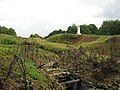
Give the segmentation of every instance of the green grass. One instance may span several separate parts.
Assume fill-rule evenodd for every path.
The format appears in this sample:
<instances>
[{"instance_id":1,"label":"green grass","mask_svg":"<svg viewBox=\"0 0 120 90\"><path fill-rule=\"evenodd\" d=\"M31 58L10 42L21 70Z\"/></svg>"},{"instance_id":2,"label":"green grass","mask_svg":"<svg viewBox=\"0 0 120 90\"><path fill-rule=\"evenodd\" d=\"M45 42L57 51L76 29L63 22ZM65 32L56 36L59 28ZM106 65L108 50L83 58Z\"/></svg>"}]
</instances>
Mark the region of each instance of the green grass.
<instances>
[{"instance_id":1,"label":"green grass","mask_svg":"<svg viewBox=\"0 0 120 90\"><path fill-rule=\"evenodd\" d=\"M61 39L76 39L80 36L76 34L59 34L52 36L46 39L51 42L56 42Z\"/></svg>"},{"instance_id":2,"label":"green grass","mask_svg":"<svg viewBox=\"0 0 120 90\"><path fill-rule=\"evenodd\" d=\"M106 41L111 39L115 37L119 38L120 40L120 35L107 36L99 35L93 35L97 37L98 37L97 40L90 42L84 42L76 46L79 47L81 46L86 47L91 47L98 46L105 43ZM112 42L111 41L111 43L112 43Z\"/></svg>"},{"instance_id":3,"label":"green grass","mask_svg":"<svg viewBox=\"0 0 120 90\"><path fill-rule=\"evenodd\" d=\"M68 40L67 39L72 39L74 40L79 38L81 36L74 34L59 34L52 36L46 39L38 38L18 38L13 36L7 35L0 35L0 48L1 46L0 50L6 50L10 48L8 47L14 47L15 45L24 41L33 42L37 42L35 43L39 44L40 48L46 51L64 51L70 49L67 47L67 43L68 44L72 43ZM78 47L82 46L85 47L91 47L96 45L96 46L103 43L107 40L115 36L109 36L93 35L82 35L82 37L87 36L89 37L87 38L92 37L97 37L97 39L95 41L85 42L84 41L81 43L78 42L75 46L73 45L69 45L71 46ZM61 39L66 39L66 40L61 43L57 43L59 39L63 40ZM118 37L120 36L118 35L117 35Z\"/></svg>"},{"instance_id":4,"label":"green grass","mask_svg":"<svg viewBox=\"0 0 120 90\"><path fill-rule=\"evenodd\" d=\"M19 38L14 36L2 34L0 34L0 44L7 45L15 45L21 42L22 38Z\"/></svg>"},{"instance_id":5,"label":"green grass","mask_svg":"<svg viewBox=\"0 0 120 90\"><path fill-rule=\"evenodd\" d=\"M94 35L94 36L98 37L97 40L90 42L84 42L76 46L79 47L81 46L86 47L90 47L104 43L107 39L111 38L113 36L106 36Z\"/></svg>"},{"instance_id":6,"label":"green grass","mask_svg":"<svg viewBox=\"0 0 120 90\"><path fill-rule=\"evenodd\" d=\"M35 62L33 62L30 60L25 60L26 70L27 81L28 80L32 80L33 83L40 86L46 88L44 87L49 87L48 83L49 84L51 83L48 77L47 79L45 76L47 74L43 71L37 68L37 66L35 66ZM6 74L7 76L9 66L13 59L13 55L6 50L7 51L2 52L4 51L0 51L0 68L1 66L0 71L0 78L6 77ZM16 82L14 82L15 79L16 80L22 81L19 79L22 78L22 73L17 63L13 65L12 72L10 76L8 77L7 81L11 80L12 80L12 81L12 83L15 83L16 84ZM45 51L45 52L41 50L42 52L41 54L45 53L43 54L47 55L49 54L47 53L52 54L47 51ZM14 79L13 80L12 79L14 76ZM18 78L19 76L20 78Z\"/></svg>"},{"instance_id":7,"label":"green grass","mask_svg":"<svg viewBox=\"0 0 120 90\"><path fill-rule=\"evenodd\" d=\"M67 45L66 44L54 43L47 41L44 39L36 38L32 38L34 39L29 39L29 41L32 41L30 42L35 41L40 45L40 48L45 50L52 51L64 51L69 49L70 48L66 47Z\"/></svg>"},{"instance_id":8,"label":"green grass","mask_svg":"<svg viewBox=\"0 0 120 90\"><path fill-rule=\"evenodd\" d=\"M78 39L79 37L79 35L75 34L57 34L53 36L47 38L47 41L57 43L55 42L66 44L71 44L72 43L71 40Z\"/></svg>"},{"instance_id":9,"label":"green grass","mask_svg":"<svg viewBox=\"0 0 120 90\"><path fill-rule=\"evenodd\" d=\"M73 41L79 38L79 40L76 44L75 45L74 47L80 47L81 46L86 47L90 47L100 44L104 43L105 41L114 36L109 36L95 35L81 35L81 36L74 34L59 34L52 36L46 39L50 42L58 42L59 40L66 39L62 41L64 42L59 42L61 43L70 44L70 41L67 39L73 39ZM92 41L86 41L88 42L84 41L85 40L88 38L96 38L96 40ZM81 43L80 39L81 40L83 40Z\"/></svg>"},{"instance_id":10,"label":"green grass","mask_svg":"<svg viewBox=\"0 0 120 90\"><path fill-rule=\"evenodd\" d=\"M49 81L43 74L43 71L37 69L37 67L32 64L34 63L27 60L26 61L25 63L26 67L26 72L27 80L31 80L35 82L37 82L41 85L39 86L48 87L47 84L48 82L49 84L48 80ZM19 68L18 70L17 68L16 74L21 77L22 77L22 73Z\"/></svg>"},{"instance_id":11,"label":"green grass","mask_svg":"<svg viewBox=\"0 0 120 90\"><path fill-rule=\"evenodd\" d=\"M43 48L46 48L44 49L40 49L39 47L40 52L39 50L39 55L42 60L43 60L42 63L44 63L44 59L42 58L48 57L46 58L51 57L57 57L56 54L53 53L48 50L59 50L59 48L63 50L65 48L64 44L63 47L61 47L62 45L57 44L57 45L53 43L49 43L48 41L38 38L33 38L35 39L29 38L20 38L12 36L6 35L0 35L0 63L1 61L0 66L1 66L0 71L0 78L2 78L6 76L8 69L9 65L13 59L12 52L16 51L16 47L17 48L19 43L21 43L25 41L33 42L37 42L41 47L43 44ZM45 72L38 69L37 68L34 64L36 63L29 60L26 60L27 74L27 78L28 80L32 80L35 84L41 86L45 88L45 87L49 87L50 81L49 79L45 77L46 73ZM16 75L20 77L22 76L22 73L17 65L14 66L15 70L13 69L14 70L13 73L9 79L14 75ZM11 41L15 41L16 42L15 44L11 43L3 43L3 41L7 41L7 40ZM15 84L14 80L13 81ZM3 68L3 72L2 70Z\"/></svg>"},{"instance_id":12,"label":"green grass","mask_svg":"<svg viewBox=\"0 0 120 90\"><path fill-rule=\"evenodd\" d=\"M57 35L47 38L47 41L46 39L36 38L20 38L12 36L6 35L0 35L0 68L1 66L0 71L1 69L0 74L0 78L5 77L5 75L7 72L8 67L11 61L12 59L13 61L13 57L12 54L14 54L9 52L13 52L17 46L17 44L21 43L25 41L30 42L28 43L33 43L35 42L39 47L39 51L40 49L39 54L40 58L36 59L36 60L40 61L37 59L45 60L46 57L48 61L57 58L55 57L60 58L54 53L50 51L64 51L70 49L67 46L67 44L62 44L64 43L68 43L70 42L57 43L53 43L56 42L58 41L56 40L68 38L72 39L76 39L80 36L73 34L60 34L58 35ZM26 60L26 64L25 64L27 68L27 79L31 80L36 83L36 84L41 86L44 87L49 87L48 84L50 83L49 79L45 77L46 72L43 71L38 69L37 68L34 64L36 64L36 62L28 60ZM81 46L86 47L92 47L97 46L104 43L108 40L112 38L113 37L117 37L115 36L108 36L92 35L82 35L82 37L86 36L93 37L91 36L97 37L97 39L93 41L89 42L85 42L79 43L75 46L76 45L71 45L69 46L74 46L76 48L77 46L77 48ZM13 73L15 73L19 76L20 76L21 78L22 74L19 68ZM112 68L117 71L120 69L118 68ZM120 35L117 35L118 38L120 38ZM42 61L42 63L45 63L45 61ZM3 70L4 72L4 73L2 72Z\"/></svg>"},{"instance_id":13,"label":"green grass","mask_svg":"<svg viewBox=\"0 0 120 90\"><path fill-rule=\"evenodd\" d=\"M30 42L30 43L34 42L38 44L39 44L40 48L45 50L52 51L61 51L68 50L68 47L67 49L66 44L54 43L48 41L44 39L38 38L20 38L8 35L2 35L4 34L0 35L0 48L1 46L0 50L10 49L8 48L11 47L12 47L25 41Z\"/></svg>"}]
</instances>

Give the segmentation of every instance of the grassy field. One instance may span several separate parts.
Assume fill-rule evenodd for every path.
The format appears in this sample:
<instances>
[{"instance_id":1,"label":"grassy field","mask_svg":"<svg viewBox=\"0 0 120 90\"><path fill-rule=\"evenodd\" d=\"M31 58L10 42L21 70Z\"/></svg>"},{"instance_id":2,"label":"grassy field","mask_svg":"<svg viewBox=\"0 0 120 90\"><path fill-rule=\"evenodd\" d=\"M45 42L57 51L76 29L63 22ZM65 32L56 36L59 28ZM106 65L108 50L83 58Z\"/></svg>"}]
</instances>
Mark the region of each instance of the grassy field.
<instances>
[{"instance_id":1,"label":"grassy field","mask_svg":"<svg viewBox=\"0 0 120 90\"><path fill-rule=\"evenodd\" d=\"M98 38L94 41L90 42L84 42L79 45L77 45L77 47L81 46L85 47L89 47L96 46L96 45L104 43L105 41L112 37L113 36L94 36Z\"/></svg>"},{"instance_id":2,"label":"grassy field","mask_svg":"<svg viewBox=\"0 0 120 90\"><path fill-rule=\"evenodd\" d=\"M68 47L65 47L68 45L60 43L56 43L50 42L44 39L36 38L32 38L28 40L33 41L34 41L38 43L42 49L50 51L61 51L68 50Z\"/></svg>"},{"instance_id":3,"label":"grassy field","mask_svg":"<svg viewBox=\"0 0 120 90\"><path fill-rule=\"evenodd\" d=\"M70 42L80 37L78 36L80 35L72 34L58 34L47 38L47 41L54 42L62 43L67 44L71 44L73 42Z\"/></svg>"},{"instance_id":4,"label":"grassy field","mask_svg":"<svg viewBox=\"0 0 120 90\"><path fill-rule=\"evenodd\" d=\"M38 38L25 38L12 36L8 35L2 35L4 34L0 35L0 68L0 78L5 78L8 72L9 66L12 61L15 57L20 58L24 61L25 59L25 65L27 69L26 73L27 77L27 80L32 80L34 88L41 88L43 90L45 89L43 88L50 88L51 82L52 84L50 77L48 77L47 73L43 70L38 69L37 67L40 65L51 62L52 61L56 62L61 59L60 58L57 54L59 52L67 51L68 50L72 47L73 48L78 48L81 46L86 48L89 47L99 47L99 46L103 47L104 44L113 45L112 48L113 46L116 50L117 52L116 56L117 54L119 58L119 50L120 48L117 46L115 45L119 45L120 47L120 35L112 36L91 35L81 35L81 36L73 34L60 34L52 36L46 39ZM13 71L8 80L8 82L10 82L16 86L19 87L20 85L18 81L21 81L22 73L20 70L19 66L15 64L13 70ZM108 49L106 48L111 46L107 46L103 48L107 50ZM9 83L7 83L6 84L9 88ZM17 51L16 51L17 49L21 49ZM71 55L73 56L72 52Z\"/></svg>"},{"instance_id":5,"label":"grassy field","mask_svg":"<svg viewBox=\"0 0 120 90\"><path fill-rule=\"evenodd\" d=\"M10 65L12 61L16 58L16 60L22 59L20 60L24 61L25 59L26 73L27 79L28 81L32 81L34 87L38 90L41 88L43 90L45 89L43 88L49 88L49 85L51 85L51 81L49 77L45 77L47 76L47 73L44 71L37 68L38 66L42 64L47 63L50 61L54 61L59 57L54 53L50 52L50 50L59 50L60 47L61 49L62 47L61 43L59 46L53 43L51 43L45 48L41 49L42 44L43 46L47 44L48 43L44 40L36 38L35 39L27 38L22 38L6 35L0 35L0 67L0 79L5 78L6 78L8 74L8 70L10 69ZM14 88L12 87L17 87L17 88L23 85L18 83L22 82L22 78L23 74L18 64L18 62L16 62L11 69L11 71L6 83L6 86L9 87ZM29 42L30 45L23 45L21 44L25 42ZM57 46L54 48L53 44ZM47 49L51 47L53 48L49 49ZM35 43L33 46L32 43ZM59 47L58 48L58 49L55 49L55 48ZM63 45L63 49L64 49L64 45ZM24 51L25 49L26 51L26 52ZM18 52L17 50L18 48ZM9 83L10 82L12 83Z\"/></svg>"},{"instance_id":6,"label":"grassy field","mask_svg":"<svg viewBox=\"0 0 120 90\"><path fill-rule=\"evenodd\" d=\"M96 46L102 44L106 41L110 39L115 37L120 38L120 35L113 36L109 36L105 35L107 36L99 35L81 35L81 36L73 34L57 34L59 35L55 35L48 38L46 39L50 42L54 42L67 44L72 45L75 47L81 47L79 46L86 47L91 47Z\"/></svg>"}]
</instances>

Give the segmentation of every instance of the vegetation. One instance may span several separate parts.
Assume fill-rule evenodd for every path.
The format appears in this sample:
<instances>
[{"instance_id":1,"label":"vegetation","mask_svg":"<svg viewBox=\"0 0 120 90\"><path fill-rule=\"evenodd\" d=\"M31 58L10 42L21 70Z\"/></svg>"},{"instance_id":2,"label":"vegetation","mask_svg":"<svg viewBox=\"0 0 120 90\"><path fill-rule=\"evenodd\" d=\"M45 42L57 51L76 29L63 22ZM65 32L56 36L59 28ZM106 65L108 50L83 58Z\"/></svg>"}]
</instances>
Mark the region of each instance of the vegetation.
<instances>
[{"instance_id":1,"label":"vegetation","mask_svg":"<svg viewBox=\"0 0 120 90\"><path fill-rule=\"evenodd\" d=\"M74 23L73 25L68 27L67 32L67 33L76 34L77 32L77 27Z\"/></svg>"},{"instance_id":2,"label":"vegetation","mask_svg":"<svg viewBox=\"0 0 120 90\"><path fill-rule=\"evenodd\" d=\"M16 36L16 33L14 29L5 27L6 26L1 27L3 26L0 26L0 34L6 34Z\"/></svg>"},{"instance_id":3,"label":"vegetation","mask_svg":"<svg viewBox=\"0 0 120 90\"><path fill-rule=\"evenodd\" d=\"M84 24L85 25L80 25L81 33L84 34L98 34L98 28L93 24L88 25ZM52 32L47 36L44 38L47 38L56 34L76 34L77 32L77 27L74 23L73 25L69 26L67 30L68 31L62 31L61 29L57 31L58 30L56 30Z\"/></svg>"},{"instance_id":4,"label":"vegetation","mask_svg":"<svg viewBox=\"0 0 120 90\"><path fill-rule=\"evenodd\" d=\"M120 50L120 35L115 35L114 34L118 33L119 34L119 20L115 20L117 21L104 21L102 26L98 30L97 28L94 24L86 25L81 25L81 32L87 34L85 35L79 35L75 34L77 29L77 27L74 23L72 26L69 26L67 31L57 30L59 31L54 31L47 37L43 39L37 34L32 35L28 38L16 37L17 36L11 34L7 36L7 33L1 33L0 36L0 89L5 90L30 90L30 88L34 88L36 90L65 90L62 88L64 87L59 84L59 80L63 76L67 78L72 76L72 81L75 77L75 79L80 79L80 81L79 85L81 85L81 81L85 82L90 88L100 89L113 90L118 90L120 87L119 88L120 82L120 54L119 56ZM102 35L90 35L92 34L104 34ZM109 36L109 35L113 35L113 36ZM115 27L116 29L112 28ZM107 26L112 26L110 27ZM61 70L66 70L64 71Z\"/></svg>"},{"instance_id":5,"label":"vegetation","mask_svg":"<svg viewBox=\"0 0 120 90\"><path fill-rule=\"evenodd\" d=\"M68 51L64 52L64 54L59 54L61 58L60 61L60 67L63 68L63 67L68 69L69 73L70 71L72 75L79 77L80 80L84 81L91 87L95 86L96 88L107 89L107 90L111 89L115 89L116 87L120 82L120 75L119 77L120 71L120 58L119 53L120 47L120 43L110 44L113 42L110 42L103 45L103 46L87 48L86 49L81 47L77 49L74 49L74 48ZM111 85L111 87L108 86ZM116 86L115 84L116 82Z\"/></svg>"},{"instance_id":6,"label":"vegetation","mask_svg":"<svg viewBox=\"0 0 120 90\"><path fill-rule=\"evenodd\" d=\"M69 49L67 48L69 47L65 47L68 46L66 44L54 43L48 41L44 39L36 38L31 38L26 41L28 42L34 42L38 43L40 48L44 50L56 52L61 52Z\"/></svg>"},{"instance_id":7,"label":"vegetation","mask_svg":"<svg viewBox=\"0 0 120 90\"><path fill-rule=\"evenodd\" d=\"M97 34L98 33L98 29L94 24L90 24L89 27L89 31L90 29L91 34Z\"/></svg>"},{"instance_id":8,"label":"vegetation","mask_svg":"<svg viewBox=\"0 0 120 90\"><path fill-rule=\"evenodd\" d=\"M88 25L84 24L85 25L80 25L81 33L84 34L97 34L98 30L98 28L93 24Z\"/></svg>"},{"instance_id":9,"label":"vegetation","mask_svg":"<svg viewBox=\"0 0 120 90\"><path fill-rule=\"evenodd\" d=\"M47 41L60 43L68 44L72 44L72 40L73 41L80 37L79 35L71 34L59 34L52 36L46 39L49 40Z\"/></svg>"},{"instance_id":10,"label":"vegetation","mask_svg":"<svg viewBox=\"0 0 120 90\"><path fill-rule=\"evenodd\" d=\"M108 35L120 35L120 26L119 28L120 24L120 21L118 20L113 21L115 20L110 20L108 21L104 21L102 25L99 30L99 33L97 34Z\"/></svg>"},{"instance_id":11,"label":"vegetation","mask_svg":"<svg viewBox=\"0 0 120 90\"><path fill-rule=\"evenodd\" d=\"M0 42L1 44L10 45L14 45L18 43L18 40L16 39L19 39L14 36L13 36L2 34L0 36Z\"/></svg>"},{"instance_id":12,"label":"vegetation","mask_svg":"<svg viewBox=\"0 0 120 90\"><path fill-rule=\"evenodd\" d=\"M31 33L30 38L42 38L37 34L32 34Z\"/></svg>"},{"instance_id":13,"label":"vegetation","mask_svg":"<svg viewBox=\"0 0 120 90\"><path fill-rule=\"evenodd\" d=\"M81 25L80 24L80 29L82 34L86 34L91 35L89 34L96 35L120 35L120 30L119 25L120 27L120 21L118 20L106 20L108 21L103 21L103 23L101 27L99 28L98 28L93 24L85 25L87 24ZM73 25L69 26L67 30L66 31L62 31L61 29L57 31L57 30L54 31L49 34L46 38L47 38L56 34L67 34L65 33L70 34L76 34L77 32L77 27L74 23Z\"/></svg>"},{"instance_id":14,"label":"vegetation","mask_svg":"<svg viewBox=\"0 0 120 90\"><path fill-rule=\"evenodd\" d=\"M13 47L6 50L0 50L0 59L1 61L0 66L3 68L0 68L0 89L2 89L7 90L11 88L13 89L24 88L28 88L28 87L27 83L32 82L32 87L33 87L38 90L39 89L45 90L43 89L48 88L50 88L49 89L53 87L51 81L52 83L52 81L45 71L42 70L38 68L38 66L43 64L49 61L50 60L54 60L59 57L56 55L50 52L42 50L39 48L39 44L36 43L31 41L32 42L22 41L21 44L16 45L12 46L11 44L11 47ZM6 46L6 44L3 45ZM9 83L10 82L12 83Z\"/></svg>"},{"instance_id":15,"label":"vegetation","mask_svg":"<svg viewBox=\"0 0 120 90\"><path fill-rule=\"evenodd\" d=\"M115 36L104 36L98 35L100 36L96 35L84 35L70 34L59 34L52 36L46 39L51 42L62 43L71 45L75 45L77 47L81 46L85 47L89 47L97 45L101 43L103 43L108 39L113 37Z\"/></svg>"},{"instance_id":16,"label":"vegetation","mask_svg":"<svg viewBox=\"0 0 120 90\"><path fill-rule=\"evenodd\" d=\"M67 31L63 31L60 29L58 30L54 30L53 32L49 33L49 35L44 38L47 38L56 34L65 34L66 32Z\"/></svg>"}]
</instances>

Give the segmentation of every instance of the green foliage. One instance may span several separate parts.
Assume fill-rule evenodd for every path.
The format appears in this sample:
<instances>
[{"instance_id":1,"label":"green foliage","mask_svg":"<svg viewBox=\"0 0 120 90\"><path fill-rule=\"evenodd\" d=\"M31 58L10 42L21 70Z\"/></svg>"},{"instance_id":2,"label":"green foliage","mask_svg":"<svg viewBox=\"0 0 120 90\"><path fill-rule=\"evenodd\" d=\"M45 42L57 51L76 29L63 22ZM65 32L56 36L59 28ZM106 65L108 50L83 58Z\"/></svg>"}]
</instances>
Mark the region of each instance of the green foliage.
<instances>
[{"instance_id":1,"label":"green foliage","mask_svg":"<svg viewBox=\"0 0 120 90\"><path fill-rule=\"evenodd\" d=\"M28 43L24 43L25 45L20 49L24 50L24 51L21 56L28 60L25 61L25 63L27 72L27 78L28 80L32 80L36 86L49 87L49 84L50 82L48 77L46 77L46 72L43 71L39 69L39 71L36 65L40 65L37 63L43 63L47 60L54 60L56 59L52 57L55 55L48 55L48 52L53 51L59 52L59 51L63 52L64 50L64 55L62 52L60 58L60 65L63 69L66 68L70 69L73 68L78 68L74 71L69 70L74 73L76 72L80 73L75 75L79 75L83 80L85 79L86 81L90 79L95 79L96 81L106 79L107 75L110 75L112 78L113 76L115 77L120 73L120 69L119 62L116 58L111 61L109 55L107 56L108 53L113 52L115 53L110 55L120 58L119 54L120 52L120 48L118 43L120 42L119 35L115 37L111 36L102 36L94 35L98 39L92 42L86 42L79 45L94 47L97 43L97 45L100 45L100 43L105 43L105 42L109 45L107 46L106 45L106 44L96 49L98 50L93 51L91 51L95 49L92 49L88 52L86 51L82 48L69 50L69 49L66 44L54 43L48 41L51 40L56 42L60 39L66 39L66 42L63 43L69 43L69 40L67 39L76 39L80 36L79 35L71 34L58 34L51 37L47 38L47 40L39 38L24 38L20 39L17 37L12 36L8 35L0 35L0 65L0 78L6 76L7 71L9 64L13 58L14 57L10 55L12 51L8 52L5 51L7 50L1 50L1 49L5 49L8 48L9 50L9 45L15 53L13 48L17 45L13 45L19 42L22 42L22 40L26 41ZM14 85L19 85L18 80L22 75L22 74L19 68L16 66L14 66L12 74L9 78L8 83L9 85L10 80L17 84ZM113 51L107 51L111 48L106 48L106 47L111 47L115 50ZM33 45L35 45L41 50L38 50L34 48L35 46ZM102 51L103 47L105 51L103 53ZM28 47L26 50L25 46L29 46ZM89 36L88 38L92 36L90 35L86 35ZM59 60L58 57L56 60ZM16 70L17 67L19 70ZM42 49L42 50L40 49L41 47ZM10 46L15 46L13 47ZM26 51L27 53L24 52ZM115 74L116 76L113 75Z\"/></svg>"},{"instance_id":2,"label":"green foliage","mask_svg":"<svg viewBox=\"0 0 120 90\"><path fill-rule=\"evenodd\" d=\"M81 46L80 45L84 47L93 47L98 46L103 43L108 39L112 37L110 36L99 36L101 35L97 36L99 35L94 35L97 39L95 41L89 42L84 42L77 46Z\"/></svg>"},{"instance_id":3,"label":"green foliage","mask_svg":"<svg viewBox=\"0 0 120 90\"><path fill-rule=\"evenodd\" d=\"M80 29L82 34L91 34L91 32L89 26L90 25L80 25Z\"/></svg>"},{"instance_id":4,"label":"green foliage","mask_svg":"<svg viewBox=\"0 0 120 90\"><path fill-rule=\"evenodd\" d=\"M0 34L6 34L16 36L16 33L14 29L10 28L9 29L3 26L2 28L0 25Z\"/></svg>"},{"instance_id":5,"label":"green foliage","mask_svg":"<svg viewBox=\"0 0 120 90\"><path fill-rule=\"evenodd\" d=\"M74 23L73 25L68 27L67 32L67 33L76 34L77 32L77 27Z\"/></svg>"},{"instance_id":6,"label":"green foliage","mask_svg":"<svg viewBox=\"0 0 120 90\"><path fill-rule=\"evenodd\" d=\"M107 20L109 21L104 21L102 25L99 29L99 33L97 34L108 35L120 35L120 21L118 20L113 21L115 20Z\"/></svg>"},{"instance_id":7,"label":"green foliage","mask_svg":"<svg viewBox=\"0 0 120 90\"><path fill-rule=\"evenodd\" d=\"M72 74L78 77L84 81L88 82L92 82L90 83L94 85L97 83L95 82L101 83L101 82L105 84L106 82L107 84L112 82L115 81L115 78L118 77L120 78L120 74L119 76L120 70L120 57L115 57L108 52L113 52L114 50L119 49L117 45L116 49L115 49L111 51L111 49L106 49L105 45L102 45L104 46L93 48L86 48L86 49L81 47L77 49L75 48L69 50L63 53L59 54L61 59L60 60L60 64L59 64L61 68L67 68L71 74Z\"/></svg>"},{"instance_id":8,"label":"green foliage","mask_svg":"<svg viewBox=\"0 0 120 90\"><path fill-rule=\"evenodd\" d=\"M56 34L65 34L66 32L67 31L63 31L60 29L58 30L54 30L53 32L49 33L50 34L46 37L44 38L47 38Z\"/></svg>"},{"instance_id":9,"label":"green foliage","mask_svg":"<svg viewBox=\"0 0 120 90\"><path fill-rule=\"evenodd\" d=\"M65 44L53 43L42 43L41 45L44 50L52 51L56 52L60 52L68 50L68 49Z\"/></svg>"},{"instance_id":10,"label":"green foliage","mask_svg":"<svg viewBox=\"0 0 120 90\"><path fill-rule=\"evenodd\" d=\"M93 24L88 25L84 24L85 25L80 25L81 33L84 34L96 34L98 31L97 27ZM67 33L69 33L76 34L77 32L77 27L74 23L73 25L68 27Z\"/></svg>"},{"instance_id":11,"label":"green foliage","mask_svg":"<svg viewBox=\"0 0 120 90\"><path fill-rule=\"evenodd\" d=\"M37 34L32 34L31 33L30 38L42 38Z\"/></svg>"},{"instance_id":12,"label":"green foliage","mask_svg":"<svg viewBox=\"0 0 120 90\"><path fill-rule=\"evenodd\" d=\"M98 29L94 24L90 24L89 27L90 32L91 30L91 34L97 34L98 33Z\"/></svg>"},{"instance_id":13,"label":"green foliage","mask_svg":"<svg viewBox=\"0 0 120 90\"><path fill-rule=\"evenodd\" d=\"M18 38L14 37L15 36L4 35L0 35L0 44L10 45L14 45L18 43Z\"/></svg>"},{"instance_id":14,"label":"green foliage","mask_svg":"<svg viewBox=\"0 0 120 90\"><path fill-rule=\"evenodd\" d=\"M6 82L6 83L10 84L9 83L11 79L12 83L16 85L17 83L16 89L19 85L23 84L23 70L25 70L26 74L26 77L27 81L31 80L33 84L34 82L34 88L36 89L37 87L48 88L50 83L52 82L50 82L48 76L46 79L46 73L43 71L39 69L38 69L36 65L40 65L37 63L42 63L45 61L40 59L43 59L43 57L48 57L48 52L42 50L38 47L39 46L33 43L23 43L19 45L18 46L14 45L14 48L9 48L13 50L8 50L5 52L1 51L1 44L0 47L0 63L1 61L0 65L1 69L0 67L0 78L3 78L7 76L6 74L8 73L8 68L9 70L11 65L12 67L12 69L11 73ZM14 59L15 60L16 64L15 62L12 66L11 64L11 63ZM4 44L2 48L4 48L6 46L8 47L10 45L7 45ZM40 55L40 57L39 57L38 53L43 54L43 53L46 55ZM24 63L25 64L25 68L23 69L24 65L22 65ZM19 65L16 61L20 61L19 63ZM34 60L31 58L32 56L34 59ZM7 84L6 86L8 87ZM41 90L43 90L42 88ZM21 66L21 69L20 67Z\"/></svg>"},{"instance_id":15,"label":"green foliage","mask_svg":"<svg viewBox=\"0 0 120 90\"><path fill-rule=\"evenodd\" d=\"M44 50L51 51L61 51L68 50L68 47L67 49L66 44L54 43L48 41L44 39L38 38L32 38L28 40L28 42L32 42L36 41L37 44L39 44L39 47Z\"/></svg>"},{"instance_id":16,"label":"green foliage","mask_svg":"<svg viewBox=\"0 0 120 90\"><path fill-rule=\"evenodd\" d=\"M67 44L72 44L74 40L78 39L79 37L79 35L75 34L58 34L53 36L52 36L46 39L49 40L47 41L53 42Z\"/></svg>"},{"instance_id":17,"label":"green foliage","mask_svg":"<svg viewBox=\"0 0 120 90\"><path fill-rule=\"evenodd\" d=\"M16 41L15 41L11 39L7 38L5 39L0 43L8 45L9 44L17 44Z\"/></svg>"},{"instance_id":18,"label":"green foliage","mask_svg":"<svg viewBox=\"0 0 120 90\"><path fill-rule=\"evenodd\" d=\"M39 71L41 70L36 69L38 68L34 66L32 62L26 62L26 66L28 70L27 71L27 76L35 80L39 80L39 81L42 87L43 85L45 88L44 84L45 86L45 81L47 81L47 79L43 76L42 72Z\"/></svg>"},{"instance_id":19,"label":"green foliage","mask_svg":"<svg viewBox=\"0 0 120 90\"><path fill-rule=\"evenodd\" d=\"M46 37L44 38L47 38L56 34L76 34L77 33L77 29L78 27L74 24L70 26L69 26L67 30L68 31L62 31L61 29L57 30L56 30L52 32ZM93 24L89 24L91 25L80 25L82 35L83 34L97 34L98 32L98 28Z\"/></svg>"},{"instance_id":20,"label":"green foliage","mask_svg":"<svg viewBox=\"0 0 120 90\"><path fill-rule=\"evenodd\" d=\"M78 37L78 35L72 34L60 34L52 36L46 39L51 42L56 42L61 39L77 39Z\"/></svg>"}]
</instances>

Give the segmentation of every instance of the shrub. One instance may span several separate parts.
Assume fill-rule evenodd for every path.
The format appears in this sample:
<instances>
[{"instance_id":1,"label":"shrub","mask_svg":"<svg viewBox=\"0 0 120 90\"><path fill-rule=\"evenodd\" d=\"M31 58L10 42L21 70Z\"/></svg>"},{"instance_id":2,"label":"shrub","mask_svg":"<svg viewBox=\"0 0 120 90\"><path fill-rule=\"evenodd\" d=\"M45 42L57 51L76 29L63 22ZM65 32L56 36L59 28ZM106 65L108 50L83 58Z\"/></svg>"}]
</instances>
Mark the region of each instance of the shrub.
<instances>
[{"instance_id":1,"label":"shrub","mask_svg":"<svg viewBox=\"0 0 120 90\"><path fill-rule=\"evenodd\" d=\"M12 39L6 38L7 39L3 39L1 42L1 43L6 45L13 44L17 44L17 42L16 41Z\"/></svg>"}]
</instances>

